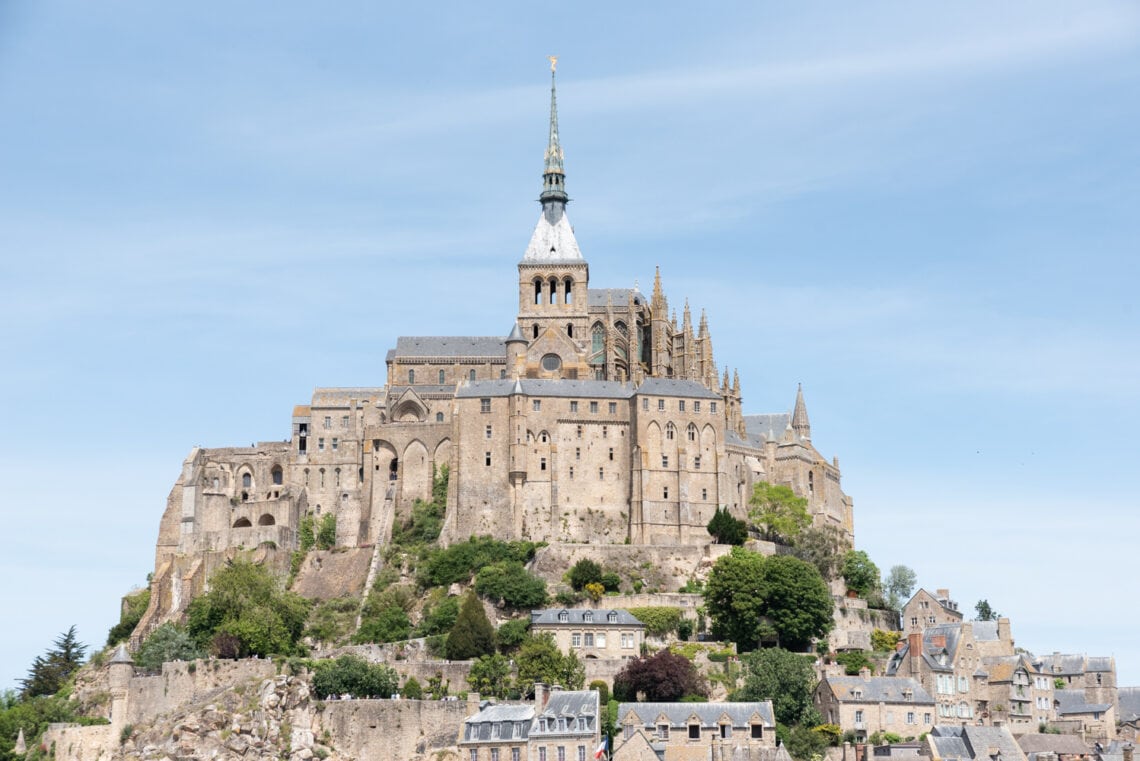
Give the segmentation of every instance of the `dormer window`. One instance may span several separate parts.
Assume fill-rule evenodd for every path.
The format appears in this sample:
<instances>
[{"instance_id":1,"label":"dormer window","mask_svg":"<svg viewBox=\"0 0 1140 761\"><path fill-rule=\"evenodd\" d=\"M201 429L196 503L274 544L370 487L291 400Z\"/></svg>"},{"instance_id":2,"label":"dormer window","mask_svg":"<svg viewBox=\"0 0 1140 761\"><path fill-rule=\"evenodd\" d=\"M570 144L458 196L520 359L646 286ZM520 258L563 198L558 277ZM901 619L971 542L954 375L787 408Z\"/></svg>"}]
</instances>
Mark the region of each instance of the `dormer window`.
<instances>
[{"instance_id":1,"label":"dormer window","mask_svg":"<svg viewBox=\"0 0 1140 761\"><path fill-rule=\"evenodd\" d=\"M862 699L863 693L861 689L853 689L852 694L854 699Z\"/></svg>"},{"instance_id":2,"label":"dormer window","mask_svg":"<svg viewBox=\"0 0 1140 761\"><path fill-rule=\"evenodd\" d=\"M569 621L569 614L565 611L561 611L558 615L558 619L560 623L565 623Z\"/></svg>"},{"instance_id":3,"label":"dormer window","mask_svg":"<svg viewBox=\"0 0 1140 761\"><path fill-rule=\"evenodd\" d=\"M592 611L585 611L583 615L583 621L587 623L593 623L593 615Z\"/></svg>"},{"instance_id":4,"label":"dormer window","mask_svg":"<svg viewBox=\"0 0 1140 761\"><path fill-rule=\"evenodd\" d=\"M607 621L610 623L617 623L618 618L618 614L612 610L607 616Z\"/></svg>"}]
</instances>

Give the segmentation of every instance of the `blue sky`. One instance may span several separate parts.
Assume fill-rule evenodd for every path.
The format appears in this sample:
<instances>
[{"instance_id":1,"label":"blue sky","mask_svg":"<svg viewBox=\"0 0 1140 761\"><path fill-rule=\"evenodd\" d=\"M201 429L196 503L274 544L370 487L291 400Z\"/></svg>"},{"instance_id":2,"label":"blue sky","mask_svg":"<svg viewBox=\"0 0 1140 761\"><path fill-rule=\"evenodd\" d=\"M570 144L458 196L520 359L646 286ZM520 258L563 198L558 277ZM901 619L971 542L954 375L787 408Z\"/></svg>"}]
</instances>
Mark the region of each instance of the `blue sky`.
<instances>
[{"instance_id":1,"label":"blue sky","mask_svg":"<svg viewBox=\"0 0 1140 761\"><path fill-rule=\"evenodd\" d=\"M380 385L386 351L400 334L506 334L516 307L515 267L535 222L546 129L549 54L559 54L559 104L573 222L596 287L648 286L658 264L672 304L708 308L718 362L740 370L747 412L788 410L802 381L819 450L842 461L845 489L855 498L857 543L882 567L910 564L927 588L947 587L966 609L983 596L1010 618L1021 647L1116 656L1121 684L1140 684L1140 617L1131 590L1140 506L1134 479L1140 411L1140 343L1134 294L1140 247L1140 7L1128 2L744 3L701 8L656 2L544 8L530 4L242 4L0 2L0 395L7 400L9 434L0 440L2 507L0 687L11 686L57 633L76 623L85 642L102 643L121 595L146 579L164 501L190 448L287 438L290 410L317 386Z\"/></svg>"}]
</instances>

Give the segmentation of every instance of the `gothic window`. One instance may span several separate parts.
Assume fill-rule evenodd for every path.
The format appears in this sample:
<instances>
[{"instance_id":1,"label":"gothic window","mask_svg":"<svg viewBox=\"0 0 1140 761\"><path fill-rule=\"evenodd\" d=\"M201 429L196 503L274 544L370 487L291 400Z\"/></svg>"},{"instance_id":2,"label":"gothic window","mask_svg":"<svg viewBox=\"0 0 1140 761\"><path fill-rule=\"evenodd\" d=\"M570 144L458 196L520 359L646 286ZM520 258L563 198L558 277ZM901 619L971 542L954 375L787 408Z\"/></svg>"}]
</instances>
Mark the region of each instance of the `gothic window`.
<instances>
[{"instance_id":1,"label":"gothic window","mask_svg":"<svg viewBox=\"0 0 1140 761\"><path fill-rule=\"evenodd\" d=\"M567 323L566 328L566 332L568 337L573 338L573 323Z\"/></svg>"},{"instance_id":2,"label":"gothic window","mask_svg":"<svg viewBox=\"0 0 1140 761\"><path fill-rule=\"evenodd\" d=\"M534 284L534 305L542 305L542 279L535 279Z\"/></svg>"},{"instance_id":3,"label":"gothic window","mask_svg":"<svg viewBox=\"0 0 1140 761\"><path fill-rule=\"evenodd\" d=\"M445 382L445 371L441 369L438 372L438 383L442 386Z\"/></svg>"},{"instance_id":4,"label":"gothic window","mask_svg":"<svg viewBox=\"0 0 1140 761\"><path fill-rule=\"evenodd\" d=\"M320 486L322 489L325 485L325 469L321 468L319 472L320 474Z\"/></svg>"},{"instance_id":5,"label":"gothic window","mask_svg":"<svg viewBox=\"0 0 1140 761\"><path fill-rule=\"evenodd\" d=\"M574 468L571 466L569 469L569 479L572 480L574 479Z\"/></svg>"},{"instance_id":6,"label":"gothic window","mask_svg":"<svg viewBox=\"0 0 1140 761\"><path fill-rule=\"evenodd\" d=\"M247 472L242 474L242 488L251 488L252 484L252 478L250 473Z\"/></svg>"},{"instance_id":7,"label":"gothic window","mask_svg":"<svg viewBox=\"0 0 1140 761\"><path fill-rule=\"evenodd\" d=\"M694 424L690 423L687 429L687 437L690 442L695 442L697 435L697 429Z\"/></svg>"},{"instance_id":8,"label":"gothic window","mask_svg":"<svg viewBox=\"0 0 1140 761\"><path fill-rule=\"evenodd\" d=\"M666 425L666 438L669 440L674 440L676 430L674 425L671 422Z\"/></svg>"},{"instance_id":9,"label":"gothic window","mask_svg":"<svg viewBox=\"0 0 1140 761\"><path fill-rule=\"evenodd\" d=\"M545 471L547 466L546 458L540 458L540 469L541 471Z\"/></svg>"},{"instance_id":10,"label":"gothic window","mask_svg":"<svg viewBox=\"0 0 1140 761\"><path fill-rule=\"evenodd\" d=\"M408 374L408 383L411 385L415 383L415 373L414 369L409 369Z\"/></svg>"},{"instance_id":11,"label":"gothic window","mask_svg":"<svg viewBox=\"0 0 1140 761\"><path fill-rule=\"evenodd\" d=\"M334 472L335 480L335 485L338 486L340 485L341 477L341 468L336 468Z\"/></svg>"},{"instance_id":12,"label":"gothic window","mask_svg":"<svg viewBox=\"0 0 1140 761\"><path fill-rule=\"evenodd\" d=\"M564 287L564 299L563 303L568 304L573 304L573 299L572 288L573 282L571 278L566 278L563 283Z\"/></svg>"},{"instance_id":13,"label":"gothic window","mask_svg":"<svg viewBox=\"0 0 1140 761\"><path fill-rule=\"evenodd\" d=\"M549 282L549 303L552 305L557 304L558 288L558 283L555 278L551 278Z\"/></svg>"},{"instance_id":14,"label":"gothic window","mask_svg":"<svg viewBox=\"0 0 1140 761\"><path fill-rule=\"evenodd\" d=\"M604 350L605 336L605 330L601 323L595 323L592 329L592 352L595 354L602 352Z\"/></svg>"},{"instance_id":15,"label":"gothic window","mask_svg":"<svg viewBox=\"0 0 1140 761\"><path fill-rule=\"evenodd\" d=\"M283 484L283 471L281 466L277 465L273 467L271 472L272 480L273 485L279 485Z\"/></svg>"},{"instance_id":16,"label":"gothic window","mask_svg":"<svg viewBox=\"0 0 1140 761\"><path fill-rule=\"evenodd\" d=\"M604 468L599 468L598 474L599 480L604 480Z\"/></svg>"},{"instance_id":17,"label":"gothic window","mask_svg":"<svg viewBox=\"0 0 1140 761\"><path fill-rule=\"evenodd\" d=\"M442 412L437 412L436 415L436 422L440 422L440 423L444 422L444 413Z\"/></svg>"}]
</instances>

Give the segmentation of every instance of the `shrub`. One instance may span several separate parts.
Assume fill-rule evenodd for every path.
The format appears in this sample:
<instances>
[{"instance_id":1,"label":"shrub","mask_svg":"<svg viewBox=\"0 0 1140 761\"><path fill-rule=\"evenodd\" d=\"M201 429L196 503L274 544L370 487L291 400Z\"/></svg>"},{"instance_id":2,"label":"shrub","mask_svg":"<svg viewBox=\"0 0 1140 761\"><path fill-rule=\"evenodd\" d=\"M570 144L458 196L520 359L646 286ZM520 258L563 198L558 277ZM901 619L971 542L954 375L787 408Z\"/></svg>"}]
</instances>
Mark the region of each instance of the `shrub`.
<instances>
[{"instance_id":1,"label":"shrub","mask_svg":"<svg viewBox=\"0 0 1140 761\"><path fill-rule=\"evenodd\" d=\"M871 640L872 650L876 652L885 652L894 651L896 648L901 636L901 632L889 631L876 628L871 635Z\"/></svg>"},{"instance_id":2,"label":"shrub","mask_svg":"<svg viewBox=\"0 0 1140 761\"><path fill-rule=\"evenodd\" d=\"M429 602L425 609L420 623L416 629L417 636L427 636L447 633L454 625L459 611L460 601L458 597L446 596L435 602Z\"/></svg>"},{"instance_id":3,"label":"shrub","mask_svg":"<svg viewBox=\"0 0 1140 761\"><path fill-rule=\"evenodd\" d=\"M568 573L568 579L573 589L577 591L583 591L588 584L601 582L603 573L601 568L595 561L588 559L581 559L572 567Z\"/></svg>"},{"instance_id":4,"label":"shrub","mask_svg":"<svg viewBox=\"0 0 1140 761\"><path fill-rule=\"evenodd\" d=\"M629 612L645 625L646 634L658 637L663 637L676 630L682 619L682 614L680 608L669 606L649 606L643 607L630 608Z\"/></svg>"},{"instance_id":5,"label":"shrub","mask_svg":"<svg viewBox=\"0 0 1140 761\"><path fill-rule=\"evenodd\" d=\"M602 706L606 706L610 699L610 692L608 684L603 680L592 680L588 686L588 690L593 690L599 692L599 704Z\"/></svg>"},{"instance_id":6,"label":"shrub","mask_svg":"<svg viewBox=\"0 0 1140 761\"><path fill-rule=\"evenodd\" d=\"M382 664L371 664L358 656L349 654L341 656L332 661L322 661L315 664L312 682L312 688L317 697L323 699L333 695L348 694L358 698L375 697L387 697L397 691L398 677L394 670Z\"/></svg>"},{"instance_id":7,"label":"shrub","mask_svg":"<svg viewBox=\"0 0 1140 761\"><path fill-rule=\"evenodd\" d=\"M192 661L203 655L193 639L185 629L169 621L158 627L145 639L134 657L135 664L141 669L155 671L160 669L163 663L177 660Z\"/></svg>"},{"instance_id":8,"label":"shrub","mask_svg":"<svg viewBox=\"0 0 1140 761\"><path fill-rule=\"evenodd\" d=\"M493 601L500 601L507 607L517 609L528 609L542 606L547 601L546 582L526 570L520 562L510 560L494 563L481 569L476 576L475 589L477 593Z\"/></svg>"},{"instance_id":9,"label":"shrub","mask_svg":"<svg viewBox=\"0 0 1140 761\"><path fill-rule=\"evenodd\" d=\"M447 657L452 660L465 660L491 654L495 652L495 631L487 617L482 604L474 594L469 592L464 598L454 625L448 635L446 647Z\"/></svg>"},{"instance_id":10,"label":"shrub","mask_svg":"<svg viewBox=\"0 0 1140 761\"><path fill-rule=\"evenodd\" d=\"M336 517L334 513L328 512L322 518L316 536L316 543L318 548L324 550L332 549L336 543Z\"/></svg>"},{"instance_id":11,"label":"shrub","mask_svg":"<svg viewBox=\"0 0 1140 761\"><path fill-rule=\"evenodd\" d=\"M406 699L422 699L423 695L423 691L421 686L417 679L413 676L408 678L403 687L401 693Z\"/></svg>"},{"instance_id":12,"label":"shrub","mask_svg":"<svg viewBox=\"0 0 1140 761\"><path fill-rule=\"evenodd\" d=\"M747 526L744 521L734 518L728 511L727 507L719 507L707 527L709 534L720 544L743 545L748 536Z\"/></svg>"},{"instance_id":13,"label":"shrub","mask_svg":"<svg viewBox=\"0 0 1140 761\"><path fill-rule=\"evenodd\" d=\"M521 644L527 639L530 626L530 619L520 618L506 621L498 627L496 638L499 650L502 654L508 654L518 649Z\"/></svg>"},{"instance_id":14,"label":"shrub","mask_svg":"<svg viewBox=\"0 0 1140 761\"><path fill-rule=\"evenodd\" d=\"M650 657L641 657L631 661L614 677L613 694L615 699L624 702L638 700L638 693L643 693L648 702L674 702L686 696L707 696L707 688L694 664L685 657L664 649Z\"/></svg>"},{"instance_id":15,"label":"shrub","mask_svg":"<svg viewBox=\"0 0 1140 761\"><path fill-rule=\"evenodd\" d=\"M421 586L426 588L468 582L477 570L500 561L513 561L524 563L532 559L540 544L524 541L504 542L484 536L471 538L466 542L458 543L443 549L430 550L418 568L418 580Z\"/></svg>"},{"instance_id":16,"label":"shrub","mask_svg":"<svg viewBox=\"0 0 1140 761\"><path fill-rule=\"evenodd\" d=\"M859 674L860 670L865 667L869 669L873 672L873 665L865 651L849 651L838 653L834 657L835 662L844 666L846 675L855 675Z\"/></svg>"},{"instance_id":17,"label":"shrub","mask_svg":"<svg viewBox=\"0 0 1140 761\"><path fill-rule=\"evenodd\" d=\"M108 631L107 646L111 646L128 639L149 605L151 594L149 587L132 592L124 597L119 622Z\"/></svg>"}]
</instances>

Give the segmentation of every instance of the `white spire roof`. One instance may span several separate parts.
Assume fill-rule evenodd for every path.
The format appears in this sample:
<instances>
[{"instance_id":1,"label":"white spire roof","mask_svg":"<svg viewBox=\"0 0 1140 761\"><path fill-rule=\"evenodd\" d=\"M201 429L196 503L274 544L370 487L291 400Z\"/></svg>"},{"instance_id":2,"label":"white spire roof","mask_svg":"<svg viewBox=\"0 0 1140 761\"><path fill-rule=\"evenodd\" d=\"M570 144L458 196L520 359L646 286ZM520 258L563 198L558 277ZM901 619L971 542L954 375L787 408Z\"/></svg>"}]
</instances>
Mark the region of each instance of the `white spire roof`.
<instances>
[{"instance_id":1,"label":"white spire roof","mask_svg":"<svg viewBox=\"0 0 1140 761\"><path fill-rule=\"evenodd\" d=\"M584 259L579 248L572 228L563 209L544 209L537 223L523 258L523 263L549 264L554 263L584 263ZM555 217L557 221L551 222L549 217Z\"/></svg>"}]
</instances>

